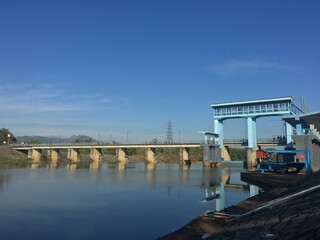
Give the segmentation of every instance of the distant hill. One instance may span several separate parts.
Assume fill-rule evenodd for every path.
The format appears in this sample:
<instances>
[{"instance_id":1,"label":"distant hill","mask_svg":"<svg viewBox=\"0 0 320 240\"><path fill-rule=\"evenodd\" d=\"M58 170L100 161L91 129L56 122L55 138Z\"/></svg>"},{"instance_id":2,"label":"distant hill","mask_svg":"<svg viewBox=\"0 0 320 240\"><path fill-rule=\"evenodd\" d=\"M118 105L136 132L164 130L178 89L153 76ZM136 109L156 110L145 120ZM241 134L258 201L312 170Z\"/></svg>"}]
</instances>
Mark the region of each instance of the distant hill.
<instances>
[{"instance_id":1,"label":"distant hill","mask_svg":"<svg viewBox=\"0 0 320 240\"><path fill-rule=\"evenodd\" d=\"M31 143L29 142L38 143L65 143L84 142L93 142L97 140L85 135L74 135L68 138L49 137L43 136L17 136L16 138L19 144L20 143L24 142L27 143Z\"/></svg>"}]
</instances>

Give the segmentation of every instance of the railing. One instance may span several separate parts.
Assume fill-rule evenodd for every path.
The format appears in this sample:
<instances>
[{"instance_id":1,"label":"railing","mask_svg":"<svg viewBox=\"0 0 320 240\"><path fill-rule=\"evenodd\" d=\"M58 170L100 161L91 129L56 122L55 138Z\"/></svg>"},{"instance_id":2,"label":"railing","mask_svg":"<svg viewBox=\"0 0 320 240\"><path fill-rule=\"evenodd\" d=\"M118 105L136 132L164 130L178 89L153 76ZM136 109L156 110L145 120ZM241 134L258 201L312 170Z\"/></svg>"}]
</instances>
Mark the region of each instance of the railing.
<instances>
[{"instance_id":1,"label":"railing","mask_svg":"<svg viewBox=\"0 0 320 240\"><path fill-rule=\"evenodd\" d=\"M175 141L169 142L163 141L150 141L142 143L133 143L107 142L99 141L95 142L83 143L74 143L68 142L56 143L58 142L52 143L42 143L38 144L22 143L16 143L9 145L12 147L39 147L60 146L80 146L78 147L85 146L114 146L116 147L120 145L122 146L125 145L131 146L148 145L165 145L163 146L170 145L174 145L195 144L203 144L204 142L205 141L201 141L197 140L199 141L178 141L180 142Z\"/></svg>"}]
</instances>

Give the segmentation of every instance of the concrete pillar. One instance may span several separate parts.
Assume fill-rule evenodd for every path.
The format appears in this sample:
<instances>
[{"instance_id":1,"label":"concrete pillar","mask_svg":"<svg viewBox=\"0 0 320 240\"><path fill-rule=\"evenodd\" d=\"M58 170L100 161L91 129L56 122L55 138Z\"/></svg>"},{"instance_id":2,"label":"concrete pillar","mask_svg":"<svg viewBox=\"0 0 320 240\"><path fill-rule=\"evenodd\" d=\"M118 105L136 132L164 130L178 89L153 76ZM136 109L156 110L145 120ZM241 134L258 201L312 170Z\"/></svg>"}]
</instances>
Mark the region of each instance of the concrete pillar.
<instances>
[{"instance_id":1,"label":"concrete pillar","mask_svg":"<svg viewBox=\"0 0 320 240\"><path fill-rule=\"evenodd\" d=\"M60 156L59 149L48 149L47 152L47 158L51 161L55 161L55 162L59 160Z\"/></svg>"},{"instance_id":2,"label":"concrete pillar","mask_svg":"<svg viewBox=\"0 0 320 240\"><path fill-rule=\"evenodd\" d=\"M36 162L34 163L40 162L41 158L41 149L32 149L32 154L31 152L32 157L31 157L33 161L34 162Z\"/></svg>"},{"instance_id":3,"label":"concrete pillar","mask_svg":"<svg viewBox=\"0 0 320 240\"><path fill-rule=\"evenodd\" d=\"M102 149L100 148L91 148L90 153L90 159L94 161L98 162L102 160Z\"/></svg>"},{"instance_id":4,"label":"concrete pillar","mask_svg":"<svg viewBox=\"0 0 320 240\"><path fill-rule=\"evenodd\" d=\"M257 142L256 125L256 119L252 118L253 117L248 117L247 120L247 127L248 135L247 133L248 139L248 148L256 148L257 146Z\"/></svg>"},{"instance_id":5,"label":"concrete pillar","mask_svg":"<svg viewBox=\"0 0 320 240\"><path fill-rule=\"evenodd\" d=\"M48 166L50 169L54 169L58 167L58 160L51 160Z\"/></svg>"},{"instance_id":6,"label":"concrete pillar","mask_svg":"<svg viewBox=\"0 0 320 240\"><path fill-rule=\"evenodd\" d=\"M180 148L180 162L184 164L186 164L186 161L189 160L189 148Z\"/></svg>"},{"instance_id":7,"label":"concrete pillar","mask_svg":"<svg viewBox=\"0 0 320 240\"><path fill-rule=\"evenodd\" d=\"M224 161L230 161L231 159L229 148L230 147L222 147L221 150L221 157L222 157Z\"/></svg>"},{"instance_id":8,"label":"concrete pillar","mask_svg":"<svg viewBox=\"0 0 320 240\"><path fill-rule=\"evenodd\" d=\"M69 158L72 162L76 162L75 163L79 161L79 149L69 148L68 151L68 160Z\"/></svg>"},{"instance_id":9,"label":"concrete pillar","mask_svg":"<svg viewBox=\"0 0 320 240\"><path fill-rule=\"evenodd\" d=\"M247 168L248 170L253 169L255 168L256 162L256 152L258 148L247 148Z\"/></svg>"},{"instance_id":10,"label":"concrete pillar","mask_svg":"<svg viewBox=\"0 0 320 240\"><path fill-rule=\"evenodd\" d=\"M127 158L126 149L122 148L117 148L116 151L117 158L118 162L127 162Z\"/></svg>"},{"instance_id":11,"label":"concrete pillar","mask_svg":"<svg viewBox=\"0 0 320 240\"><path fill-rule=\"evenodd\" d=\"M214 119L214 132L218 134L219 134L218 141L219 146L222 147L223 147L224 136L223 133L223 120L219 119Z\"/></svg>"},{"instance_id":12,"label":"concrete pillar","mask_svg":"<svg viewBox=\"0 0 320 240\"><path fill-rule=\"evenodd\" d=\"M145 156L146 154L146 162L151 163L156 163L156 148L147 148L146 151Z\"/></svg>"},{"instance_id":13,"label":"concrete pillar","mask_svg":"<svg viewBox=\"0 0 320 240\"><path fill-rule=\"evenodd\" d=\"M32 159L32 149L28 149L28 159Z\"/></svg>"}]
</instances>

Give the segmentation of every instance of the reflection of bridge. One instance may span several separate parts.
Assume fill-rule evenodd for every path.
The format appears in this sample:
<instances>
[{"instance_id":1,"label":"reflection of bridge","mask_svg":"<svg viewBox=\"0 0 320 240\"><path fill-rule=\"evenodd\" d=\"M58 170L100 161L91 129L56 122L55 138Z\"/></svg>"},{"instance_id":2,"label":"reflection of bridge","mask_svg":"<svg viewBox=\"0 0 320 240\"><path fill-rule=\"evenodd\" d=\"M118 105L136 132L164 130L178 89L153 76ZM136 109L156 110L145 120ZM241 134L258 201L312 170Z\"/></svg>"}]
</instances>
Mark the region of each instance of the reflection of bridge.
<instances>
[{"instance_id":1,"label":"reflection of bridge","mask_svg":"<svg viewBox=\"0 0 320 240\"><path fill-rule=\"evenodd\" d=\"M60 158L60 154L61 150L68 150L67 158L74 162L78 162L80 158L80 150L85 149L90 150L90 156L91 160L96 161L100 161L103 157L102 153L102 149L115 149L118 162L127 162L127 149L132 148L136 148L145 149L146 162L156 162L156 150L160 148L178 148L179 150L180 159L182 163L186 160L189 160L189 148L197 148L201 147L201 143L180 143L178 144L119 144L115 145L87 144L84 145L80 144L46 144L24 145L13 145L12 148L19 151L23 151L28 153L28 158L32 159L35 162L39 162L41 158L43 151L47 151L47 158L52 161L56 161Z\"/></svg>"}]
</instances>

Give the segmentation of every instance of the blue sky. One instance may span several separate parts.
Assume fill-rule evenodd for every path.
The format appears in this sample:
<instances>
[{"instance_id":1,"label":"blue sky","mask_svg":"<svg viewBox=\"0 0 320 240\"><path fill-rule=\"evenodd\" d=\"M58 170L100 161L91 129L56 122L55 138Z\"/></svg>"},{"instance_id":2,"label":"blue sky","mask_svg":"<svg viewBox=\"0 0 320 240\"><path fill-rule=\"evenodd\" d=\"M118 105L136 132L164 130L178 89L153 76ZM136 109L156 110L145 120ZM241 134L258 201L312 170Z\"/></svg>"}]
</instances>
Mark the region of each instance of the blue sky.
<instances>
[{"instance_id":1,"label":"blue sky","mask_svg":"<svg viewBox=\"0 0 320 240\"><path fill-rule=\"evenodd\" d=\"M53 1L43 0L0 0L0 107L1 111L0 126L8 128L17 136L28 135L37 135L66 137L76 134L85 134L97 139L125 142L128 136L129 142L140 142L155 138L165 141L168 119L172 121L174 139L193 140L202 139L197 130L213 130L213 112L209 104L287 96L294 97L298 106L302 95L312 111L319 111L320 39L320 1L314 0L267 1L257 0L238 1L198 0L135 0L80 1L70 0ZM258 120L258 137L272 137L282 131L281 118ZM225 137L244 138L244 120L226 122Z\"/></svg>"}]
</instances>

